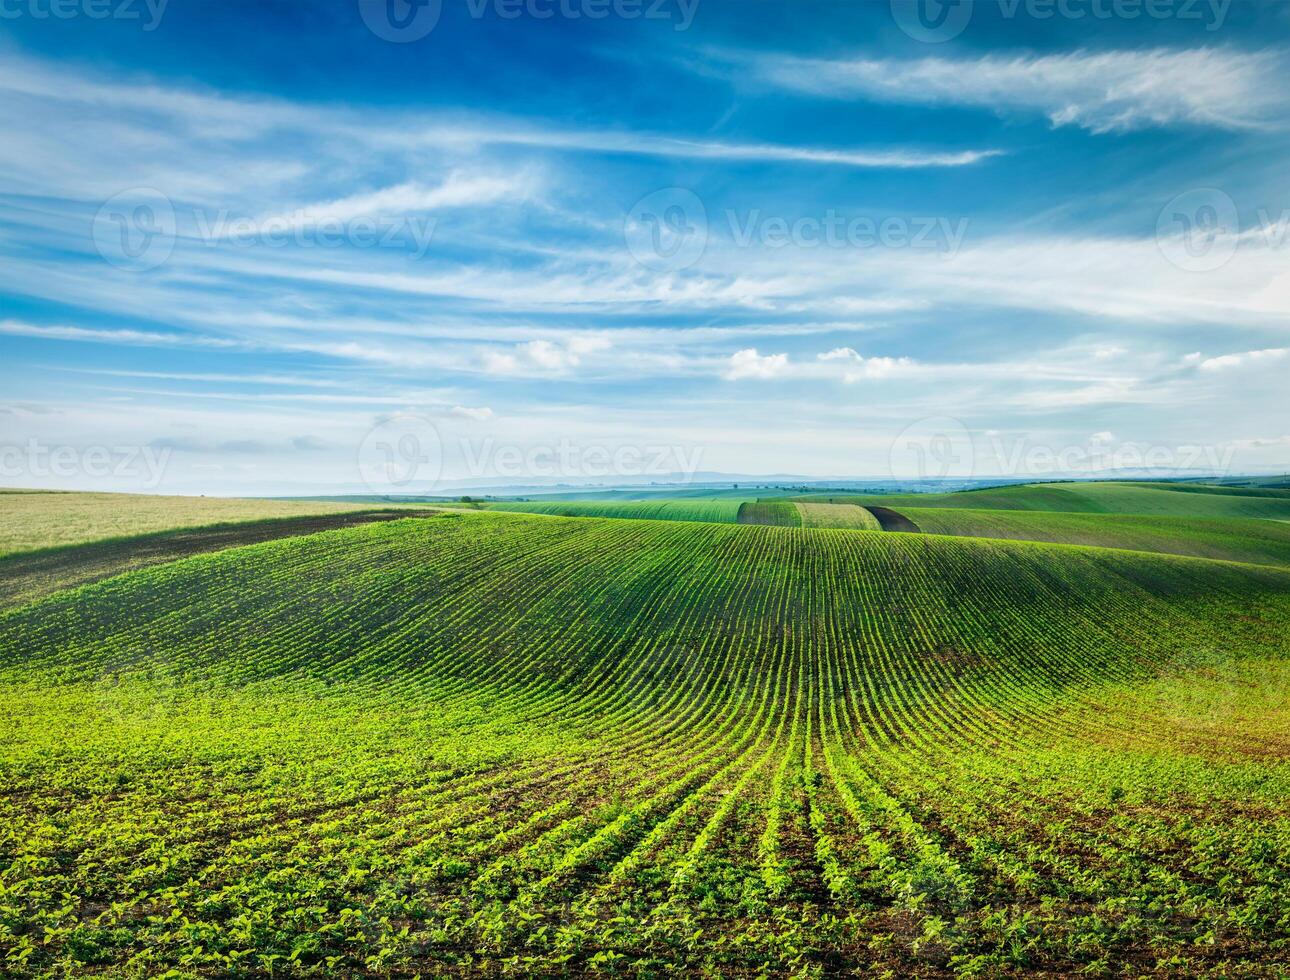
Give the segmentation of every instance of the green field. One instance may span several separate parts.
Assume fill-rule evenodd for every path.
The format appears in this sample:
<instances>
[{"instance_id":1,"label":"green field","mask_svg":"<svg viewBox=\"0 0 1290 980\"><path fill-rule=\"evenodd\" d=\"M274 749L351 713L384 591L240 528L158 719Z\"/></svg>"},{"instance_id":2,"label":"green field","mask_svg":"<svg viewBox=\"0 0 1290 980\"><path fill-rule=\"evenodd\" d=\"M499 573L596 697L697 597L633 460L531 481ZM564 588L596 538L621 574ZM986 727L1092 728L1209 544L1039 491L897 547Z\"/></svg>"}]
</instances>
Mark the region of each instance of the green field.
<instances>
[{"instance_id":1,"label":"green field","mask_svg":"<svg viewBox=\"0 0 1290 980\"><path fill-rule=\"evenodd\" d=\"M354 527L201 555L67 591L0 616L0 961L11 974L172 976L547 974L825 975L1276 976L1290 969L1290 571L1193 559L1030 543L691 522L567 520L502 513L465 512Z\"/></svg>"},{"instance_id":2,"label":"green field","mask_svg":"<svg viewBox=\"0 0 1290 980\"><path fill-rule=\"evenodd\" d=\"M1244 518L1189 518L1023 511L901 507L900 511L924 533L1040 541L1097 546L1267 564L1290 565L1290 523Z\"/></svg>"},{"instance_id":3,"label":"green field","mask_svg":"<svg viewBox=\"0 0 1290 980\"><path fill-rule=\"evenodd\" d=\"M309 501L117 494L8 491L0 494L0 555L28 550L221 523L374 510L373 505L316 501Z\"/></svg>"},{"instance_id":4,"label":"green field","mask_svg":"<svg viewBox=\"0 0 1290 980\"><path fill-rule=\"evenodd\" d=\"M790 501L769 501L767 502L747 502L741 505L738 514L738 524L789 527L801 527L802 517L797 507Z\"/></svg>"},{"instance_id":5,"label":"green field","mask_svg":"<svg viewBox=\"0 0 1290 980\"><path fill-rule=\"evenodd\" d=\"M843 528L869 530L882 530L881 525L871 512L862 507L849 504L812 503L798 502L796 506L801 517L802 526L809 528Z\"/></svg>"},{"instance_id":6,"label":"green field","mask_svg":"<svg viewBox=\"0 0 1290 980\"><path fill-rule=\"evenodd\" d=\"M794 498L803 501L874 504L899 510L910 507L1028 510L1081 513L1109 513L1222 518L1227 517L1290 519L1290 491L1278 489L1239 488L1162 483L1063 483L1022 485L940 494L823 495Z\"/></svg>"},{"instance_id":7,"label":"green field","mask_svg":"<svg viewBox=\"0 0 1290 980\"><path fill-rule=\"evenodd\" d=\"M524 501L489 503L485 508L492 510L541 514L568 517L598 517L735 523L738 519L741 503L739 499L702 498L698 499L668 499L645 501L618 500L610 501L575 500L569 501Z\"/></svg>"},{"instance_id":8,"label":"green field","mask_svg":"<svg viewBox=\"0 0 1290 980\"><path fill-rule=\"evenodd\" d=\"M352 525L433 513L432 509L402 507L383 510L348 510L331 514L238 521L105 539L82 544L38 548L0 556L0 609L33 601L52 593L146 567L200 554L285 537L305 535ZM110 498L103 506L111 508L115 504Z\"/></svg>"}]
</instances>

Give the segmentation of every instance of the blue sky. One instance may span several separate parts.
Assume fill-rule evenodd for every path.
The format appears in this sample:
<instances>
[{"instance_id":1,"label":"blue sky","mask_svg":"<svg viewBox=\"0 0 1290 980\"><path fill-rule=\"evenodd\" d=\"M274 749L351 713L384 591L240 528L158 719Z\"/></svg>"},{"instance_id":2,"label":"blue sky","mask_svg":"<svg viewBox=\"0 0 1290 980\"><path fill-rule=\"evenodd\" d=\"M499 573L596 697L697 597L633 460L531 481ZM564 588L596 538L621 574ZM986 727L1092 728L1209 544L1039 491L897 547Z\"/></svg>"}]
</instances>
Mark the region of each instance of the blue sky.
<instances>
[{"instance_id":1,"label":"blue sky","mask_svg":"<svg viewBox=\"0 0 1290 980\"><path fill-rule=\"evenodd\" d=\"M0 7L0 332L2 484L218 493L443 488L487 479L646 478L680 470L825 476L1023 475L1141 465L1243 471L1290 469L1290 427L1283 384L1290 361L1290 181L1286 176L1290 7L1203 0L978 0L973 4L715 2L711 0L475 0L209 4L179 0L7 0ZM425 465L381 470L390 452Z\"/></svg>"}]
</instances>

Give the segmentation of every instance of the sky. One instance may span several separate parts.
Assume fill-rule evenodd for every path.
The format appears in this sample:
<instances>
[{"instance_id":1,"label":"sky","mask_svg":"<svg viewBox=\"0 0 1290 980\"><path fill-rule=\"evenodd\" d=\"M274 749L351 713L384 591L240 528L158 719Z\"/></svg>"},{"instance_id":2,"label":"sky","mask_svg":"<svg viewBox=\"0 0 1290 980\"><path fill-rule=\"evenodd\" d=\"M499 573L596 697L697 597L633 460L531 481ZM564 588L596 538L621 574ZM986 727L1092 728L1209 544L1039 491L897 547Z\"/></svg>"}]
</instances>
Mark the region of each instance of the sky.
<instances>
[{"instance_id":1,"label":"sky","mask_svg":"<svg viewBox=\"0 0 1290 980\"><path fill-rule=\"evenodd\" d=\"M983 477L1134 472L1283 472L1290 468L1290 172L1290 5L1190 0L922 0L773 3L756 0L358 0L321 3L167 0L0 0L0 485L180 493L426 492L473 485L651 481L673 474L794 474L815 478Z\"/></svg>"}]
</instances>

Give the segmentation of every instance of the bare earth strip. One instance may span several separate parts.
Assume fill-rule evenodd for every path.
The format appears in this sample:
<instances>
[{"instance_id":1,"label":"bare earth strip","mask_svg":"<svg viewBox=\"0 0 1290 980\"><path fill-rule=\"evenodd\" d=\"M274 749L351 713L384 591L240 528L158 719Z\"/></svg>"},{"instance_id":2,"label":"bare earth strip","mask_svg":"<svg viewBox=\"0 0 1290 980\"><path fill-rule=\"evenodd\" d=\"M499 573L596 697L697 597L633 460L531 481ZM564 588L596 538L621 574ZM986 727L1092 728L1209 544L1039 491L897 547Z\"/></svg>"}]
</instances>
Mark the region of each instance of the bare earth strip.
<instances>
[{"instance_id":1,"label":"bare earth strip","mask_svg":"<svg viewBox=\"0 0 1290 980\"><path fill-rule=\"evenodd\" d=\"M919 533L920 528L906 516L890 508L868 505L868 509L880 524L883 530L897 532Z\"/></svg>"}]
</instances>

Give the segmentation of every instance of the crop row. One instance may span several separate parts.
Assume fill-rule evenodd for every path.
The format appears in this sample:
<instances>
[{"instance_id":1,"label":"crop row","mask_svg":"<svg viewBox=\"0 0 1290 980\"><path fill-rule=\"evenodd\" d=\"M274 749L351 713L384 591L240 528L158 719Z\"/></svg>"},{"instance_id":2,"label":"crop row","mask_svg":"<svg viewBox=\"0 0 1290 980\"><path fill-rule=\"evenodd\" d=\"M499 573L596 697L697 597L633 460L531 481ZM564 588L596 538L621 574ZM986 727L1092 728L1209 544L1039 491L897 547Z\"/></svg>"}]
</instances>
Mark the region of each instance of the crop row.
<instances>
[{"instance_id":1,"label":"crop row","mask_svg":"<svg viewBox=\"0 0 1290 980\"><path fill-rule=\"evenodd\" d=\"M482 513L368 526L207 555L88 587L0 616L0 952L10 973L75 973L98 969L214 975L600 971L754 973L1114 971L1157 956L1178 972L1256 973L1285 959L1290 884L1286 704L1290 576L1278 570L1028 544L694 523L576 520Z\"/></svg>"}]
</instances>

